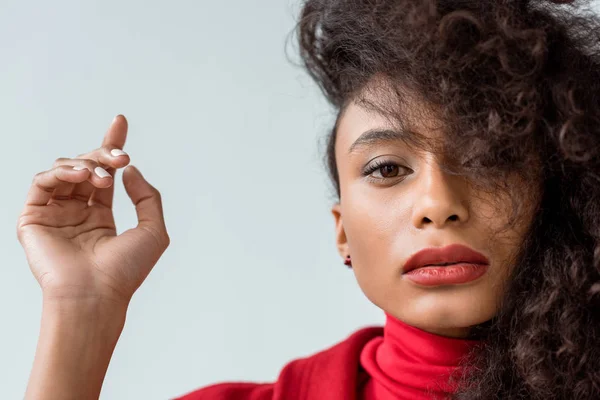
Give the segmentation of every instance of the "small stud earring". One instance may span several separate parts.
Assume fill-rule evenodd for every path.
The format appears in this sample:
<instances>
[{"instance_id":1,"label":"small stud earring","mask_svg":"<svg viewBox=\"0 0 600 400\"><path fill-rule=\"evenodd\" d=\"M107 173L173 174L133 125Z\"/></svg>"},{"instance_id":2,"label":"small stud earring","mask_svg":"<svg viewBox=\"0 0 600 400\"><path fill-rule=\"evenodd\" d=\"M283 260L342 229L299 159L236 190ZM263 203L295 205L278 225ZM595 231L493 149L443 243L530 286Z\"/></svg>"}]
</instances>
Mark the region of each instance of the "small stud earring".
<instances>
[{"instance_id":1,"label":"small stud earring","mask_svg":"<svg viewBox=\"0 0 600 400\"><path fill-rule=\"evenodd\" d=\"M350 268L352 268L351 260L350 255L347 255L346 260L345 258L344 264Z\"/></svg>"}]
</instances>

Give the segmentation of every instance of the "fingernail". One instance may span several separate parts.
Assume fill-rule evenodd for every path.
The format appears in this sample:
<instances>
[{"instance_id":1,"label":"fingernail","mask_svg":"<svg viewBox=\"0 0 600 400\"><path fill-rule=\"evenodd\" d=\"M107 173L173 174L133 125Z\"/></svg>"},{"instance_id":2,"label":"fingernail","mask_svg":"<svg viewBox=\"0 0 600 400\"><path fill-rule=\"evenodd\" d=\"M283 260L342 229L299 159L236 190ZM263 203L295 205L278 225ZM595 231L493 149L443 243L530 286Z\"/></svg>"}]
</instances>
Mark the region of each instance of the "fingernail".
<instances>
[{"instance_id":1,"label":"fingernail","mask_svg":"<svg viewBox=\"0 0 600 400\"><path fill-rule=\"evenodd\" d=\"M118 149L112 149L110 152L112 156L119 157L117 156L126 155L128 154L122 150Z\"/></svg>"},{"instance_id":2,"label":"fingernail","mask_svg":"<svg viewBox=\"0 0 600 400\"><path fill-rule=\"evenodd\" d=\"M73 169L76 170L82 170L86 169L85 167L81 166L74 166Z\"/></svg>"},{"instance_id":3,"label":"fingernail","mask_svg":"<svg viewBox=\"0 0 600 400\"><path fill-rule=\"evenodd\" d=\"M97 175L102 178L109 177L111 176L107 171L100 167L96 167L95 170L94 170Z\"/></svg>"}]
</instances>

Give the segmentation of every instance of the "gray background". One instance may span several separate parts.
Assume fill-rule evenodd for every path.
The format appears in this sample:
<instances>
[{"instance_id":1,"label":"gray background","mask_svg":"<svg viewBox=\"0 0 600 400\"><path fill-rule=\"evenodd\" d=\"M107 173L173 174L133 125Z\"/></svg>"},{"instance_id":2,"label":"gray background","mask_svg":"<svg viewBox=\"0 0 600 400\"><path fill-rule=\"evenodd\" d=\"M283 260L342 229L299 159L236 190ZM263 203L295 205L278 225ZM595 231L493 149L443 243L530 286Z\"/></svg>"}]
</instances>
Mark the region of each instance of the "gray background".
<instances>
[{"instance_id":1,"label":"gray background","mask_svg":"<svg viewBox=\"0 0 600 400\"><path fill-rule=\"evenodd\" d=\"M0 129L4 156L0 160L4 182L0 202L0 235L3 264L0 275L0 399L17 399L23 396L35 352L41 313L41 292L28 267L14 229L33 175L49 168L57 157L72 157L98 147L113 116L122 112L131 125L125 149L149 181L161 191L171 245L133 298L124 328L105 379L101 399L167 399L212 383L237 380L273 381L287 361L314 353L336 343L363 326L384 324L384 314L367 300L335 249L331 193L321 160L325 136L335 116L305 71L286 60L284 44L300 10L300 0L222 1L34 1L0 0ZM136 225L135 213L117 172L115 210L119 233ZM296 46L292 40L287 52L297 61Z\"/></svg>"},{"instance_id":2,"label":"gray background","mask_svg":"<svg viewBox=\"0 0 600 400\"><path fill-rule=\"evenodd\" d=\"M122 112L131 124L125 149L148 180L161 191L171 244L142 287L134 295L124 328L105 379L101 399L166 399L215 382L236 380L273 381L285 363L335 344L361 326L383 324L384 314L367 300L335 249L331 194L321 159L325 137L334 115L306 73L286 60L284 44L300 9L299 0L226 1L0 1L0 121L3 187L0 208L2 264L0 279L0 399L17 399L23 396L35 352L41 313L41 292L28 267L14 229L33 175L50 167L57 157L73 157L98 147L113 116ZM115 210L119 233L136 225L135 213L117 172ZM287 51L297 61L295 43Z\"/></svg>"}]
</instances>

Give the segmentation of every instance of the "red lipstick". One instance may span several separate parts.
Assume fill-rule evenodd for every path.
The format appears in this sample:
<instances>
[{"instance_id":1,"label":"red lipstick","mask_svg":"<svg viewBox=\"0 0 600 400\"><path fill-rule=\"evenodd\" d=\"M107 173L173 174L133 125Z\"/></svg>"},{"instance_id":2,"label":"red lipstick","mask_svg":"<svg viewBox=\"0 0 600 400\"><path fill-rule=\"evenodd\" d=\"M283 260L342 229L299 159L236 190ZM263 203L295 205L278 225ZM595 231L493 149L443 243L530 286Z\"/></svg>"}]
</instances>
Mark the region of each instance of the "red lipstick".
<instances>
[{"instance_id":1,"label":"red lipstick","mask_svg":"<svg viewBox=\"0 0 600 400\"><path fill-rule=\"evenodd\" d=\"M457 244L453 244L442 248L427 248L416 253L408 259L403 268L403 275L416 283L427 286L465 283L476 279L485 274L489 266L489 260L482 254L477 252L469 247Z\"/></svg>"}]
</instances>

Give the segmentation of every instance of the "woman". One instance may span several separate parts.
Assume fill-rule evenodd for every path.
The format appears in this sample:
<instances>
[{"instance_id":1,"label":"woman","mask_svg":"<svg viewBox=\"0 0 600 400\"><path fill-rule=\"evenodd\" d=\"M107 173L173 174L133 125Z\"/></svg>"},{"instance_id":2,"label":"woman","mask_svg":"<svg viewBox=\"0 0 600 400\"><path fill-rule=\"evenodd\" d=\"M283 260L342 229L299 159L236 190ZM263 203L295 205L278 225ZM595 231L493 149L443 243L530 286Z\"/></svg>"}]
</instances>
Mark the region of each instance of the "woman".
<instances>
[{"instance_id":1,"label":"woman","mask_svg":"<svg viewBox=\"0 0 600 400\"><path fill-rule=\"evenodd\" d=\"M573 3L515 0L480 1L458 0L307 0L304 5L297 29L303 63L339 113L327 147L326 161L339 200L332 206L338 252L352 270L364 294L387 314L385 327L364 327L328 349L285 365L275 383L228 382L190 391L178 399L507 399L600 399L600 123L599 18ZM123 183L138 213L139 226L117 236L111 210L115 169L129 165L129 156L123 152L127 128L125 117L116 117L100 148L72 159L58 158L53 168L36 175L16 230L30 265L43 290L44 304L41 334L25 398L97 398L111 355L122 329L129 301L169 244L159 193L132 165L124 169Z\"/></svg>"}]
</instances>

